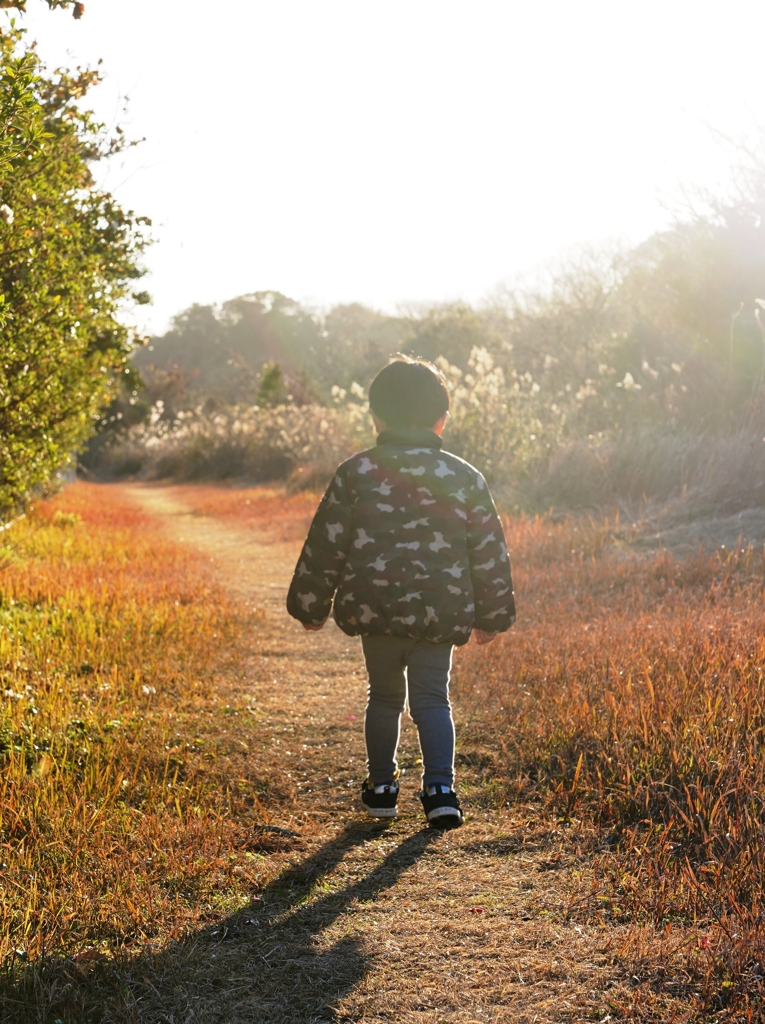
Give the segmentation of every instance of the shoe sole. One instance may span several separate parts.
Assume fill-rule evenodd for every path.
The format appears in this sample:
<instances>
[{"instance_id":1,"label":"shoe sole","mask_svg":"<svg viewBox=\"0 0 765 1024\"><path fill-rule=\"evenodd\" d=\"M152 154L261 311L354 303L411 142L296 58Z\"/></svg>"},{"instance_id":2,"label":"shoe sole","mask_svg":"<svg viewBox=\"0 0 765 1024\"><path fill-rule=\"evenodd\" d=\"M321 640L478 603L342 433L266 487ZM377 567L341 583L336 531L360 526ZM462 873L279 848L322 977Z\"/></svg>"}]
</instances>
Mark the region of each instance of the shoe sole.
<instances>
[{"instance_id":1,"label":"shoe sole","mask_svg":"<svg viewBox=\"0 0 765 1024\"><path fill-rule=\"evenodd\" d=\"M432 810L427 816L427 819L430 827L438 829L447 829L459 827L463 824L463 815L456 809L439 809Z\"/></svg>"},{"instance_id":2,"label":"shoe sole","mask_svg":"<svg viewBox=\"0 0 765 1024\"><path fill-rule=\"evenodd\" d=\"M370 808L365 805L365 810L369 816L379 818L390 818L398 816L398 807L382 808Z\"/></svg>"}]
</instances>

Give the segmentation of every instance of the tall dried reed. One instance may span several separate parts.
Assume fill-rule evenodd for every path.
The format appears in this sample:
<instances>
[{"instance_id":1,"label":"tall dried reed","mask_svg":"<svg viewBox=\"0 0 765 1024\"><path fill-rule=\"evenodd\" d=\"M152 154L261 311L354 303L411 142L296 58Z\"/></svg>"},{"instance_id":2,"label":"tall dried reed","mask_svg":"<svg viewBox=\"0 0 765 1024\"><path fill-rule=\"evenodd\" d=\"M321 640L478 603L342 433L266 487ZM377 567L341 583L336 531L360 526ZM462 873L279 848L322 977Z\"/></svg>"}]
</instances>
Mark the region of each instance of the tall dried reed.
<instances>
[{"instance_id":1,"label":"tall dried reed","mask_svg":"<svg viewBox=\"0 0 765 1024\"><path fill-rule=\"evenodd\" d=\"M137 425L102 450L97 468L104 476L134 474L153 479L197 480L202 479L222 480L234 477L246 477L253 481L284 480L299 469L305 476L295 479L296 486L311 485L316 478L320 485L326 484L337 464L357 449L371 442L370 423L365 407L350 399L329 408L319 405L260 407L256 406L212 407L200 405L166 418L161 400L155 405L147 422Z\"/></svg>"},{"instance_id":2,"label":"tall dried reed","mask_svg":"<svg viewBox=\"0 0 765 1024\"><path fill-rule=\"evenodd\" d=\"M761 411L755 415L747 415L741 423L714 431L701 431L679 427L658 429L646 427L594 444L582 441L562 447L532 477L524 488L528 500L541 507L605 507L645 500L668 503L663 518L686 519L692 516L727 516L747 509L761 507L765 501L765 435L765 418Z\"/></svg>"}]
</instances>

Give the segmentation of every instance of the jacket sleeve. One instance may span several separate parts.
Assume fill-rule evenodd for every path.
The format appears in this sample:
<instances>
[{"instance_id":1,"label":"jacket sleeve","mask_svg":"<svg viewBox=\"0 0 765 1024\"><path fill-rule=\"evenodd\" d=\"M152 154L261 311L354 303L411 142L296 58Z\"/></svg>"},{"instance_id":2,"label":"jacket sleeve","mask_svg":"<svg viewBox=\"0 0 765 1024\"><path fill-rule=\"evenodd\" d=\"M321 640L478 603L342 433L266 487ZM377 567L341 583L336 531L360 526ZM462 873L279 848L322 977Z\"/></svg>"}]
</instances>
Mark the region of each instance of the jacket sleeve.
<instances>
[{"instance_id":1,"label":"jacket sleeve","mask_svg":"<svg viewBox=\"0 0 765 1024\"><path fill-rule=\"evenodd\" d=\"M487 485L482 476L478 474L471 493L467 524L467 539L471 576L475 602L474 627L491 633L504 632L515 623L516 612L510 562L502 524Z\"/></svg>"},{"instance_id":2,"label":"jacket sleeve","mask_svg":"<svg viewBox=\"0 0 765 1024\"><path fill-rule=\"evenodd\" d=\"M290 615L305 624L318 625L325 623L330 611L333 597L350 547L352 518L352 508L341 467L330 484L321 501L313 520L294 573L287 599L287 609Z\"/></svg>"}]
</instances>

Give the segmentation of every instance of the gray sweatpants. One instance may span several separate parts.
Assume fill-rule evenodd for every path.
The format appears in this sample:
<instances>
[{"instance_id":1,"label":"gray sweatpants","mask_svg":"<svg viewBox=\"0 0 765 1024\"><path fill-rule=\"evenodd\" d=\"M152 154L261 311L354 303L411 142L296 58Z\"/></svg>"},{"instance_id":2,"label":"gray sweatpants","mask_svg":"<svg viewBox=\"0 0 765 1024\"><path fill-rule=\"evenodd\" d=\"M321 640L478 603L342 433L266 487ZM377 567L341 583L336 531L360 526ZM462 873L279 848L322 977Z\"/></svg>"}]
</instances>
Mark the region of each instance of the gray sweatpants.
<instances>
[{"instance_id":1,"label":"gray sweatpants","mask_svg":"<svg viewBox=\"0 0 765 1024\"><path fill-rule=\"evenodd\" d=\"M397 769L396 754L400 731L400 719L408 696L410 714L417 727L423 763L423 785L453 785L455 735L448 690L453 648L451 644L437 644L426 640L386 636L362 637L363 648L369 679L369 693L365 722L365 734L370 782L374 785L390 784Z\"/></svg>"}]
</instances>

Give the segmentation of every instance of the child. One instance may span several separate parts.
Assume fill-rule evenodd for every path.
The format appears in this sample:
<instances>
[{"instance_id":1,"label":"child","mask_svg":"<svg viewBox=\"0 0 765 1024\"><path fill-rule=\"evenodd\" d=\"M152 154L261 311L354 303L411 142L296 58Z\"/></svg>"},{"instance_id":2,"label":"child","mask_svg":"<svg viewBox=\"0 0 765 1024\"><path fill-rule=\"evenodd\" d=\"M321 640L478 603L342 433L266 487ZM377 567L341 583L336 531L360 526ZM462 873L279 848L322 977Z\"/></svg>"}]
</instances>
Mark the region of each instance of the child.
<instances>
[{"instance_id":1,"label":"child","mask_svg":"<svg viewBox=\"0 0 765 1024\"><path fill-rule=\"evenodd\" d=\"M287 599L287 610L309 630L322 629L332 606L335 621L347 635L360 635L370 683L365 728L369 774L360 796L370 816L395 817L399 789L396 757L401 717L408 694L410 712L418 731L423 763L421 800L430 826L444 829L462 824L461 806L453 789L455 736L448 691L453 646L467 643L471 635L482 645L515 623L515 608L510 566L501 523L482 475L465 461L442 450L441 434L449 414L450 395L441 372L425 361L399 357L383 368L370 385L369 400L378 437L376 446L351 457L339 467L319 506L297 565Z\"/></svg>"}]
</instances>

